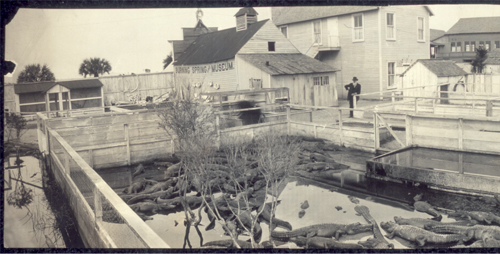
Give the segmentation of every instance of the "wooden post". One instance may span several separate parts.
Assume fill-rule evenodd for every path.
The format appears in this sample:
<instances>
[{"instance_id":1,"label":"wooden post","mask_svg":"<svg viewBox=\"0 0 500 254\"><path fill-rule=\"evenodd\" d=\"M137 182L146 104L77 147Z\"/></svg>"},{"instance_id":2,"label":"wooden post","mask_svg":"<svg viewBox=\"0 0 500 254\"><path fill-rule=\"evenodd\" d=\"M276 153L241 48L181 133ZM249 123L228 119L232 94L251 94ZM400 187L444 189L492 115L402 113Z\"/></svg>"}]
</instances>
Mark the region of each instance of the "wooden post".
<instances>
[{"instance_id":1,"label":"wooden post","mask_svg":"<svg viewBox=\"0 0 500 254\"><path fill-rule=\"evenodd\" d=\"M174 154L175 152L175 143L173 138L170 140L171 144L171 154Z\"/></svg>"},{"instance_id":2,"label":"wooden post","mask_svg":"<svg viewBox=\"0 0 500 254\"><path fill-rule=\"evenodd\" d=\"M341 146L345 145L343 143L343 124L342 113L342 109L338 109L339 121L339 138L340 144Z\"/></svg>"},{"instance_id":3,"label":"wooden post","mask_svg":"<svg viewBox=\"0 0 500 254\"><path fill-rule=\"evenodd\" d=\"M314 137L316 140L317 136L317 125L313 125L314 131Z\"/></svg>"},{"instance_id":4,"label":"wooden post","mask_svg":"<svg viewBox=\"0 0 500 254\"><path fill-rule=\"evenodd\" d=\"M412 135L413 137L412 128L412 117L410 115L406 115L405 124L406 140L406 144L407 146L411 146L413 142L412 141Z\"/></svg>"},{"instance_id":5,"label":"wooden post","mask_svg":"<svg viewBox=\"0 0 500 254\"><path fill-rule=\"evenodd\" d=\"M493 104L491 100L487 100L486 103L486 116L491 117L492 115L493 108Z\"/></svg>"},{"instance_id":6,"label":"wooden post","mask_svg":"<svg viewBox=\"0 0 500 254\"><path fill-rule=\"evenodd\" d=\"M463 159L463 155L464 154L460 153L458 155L458 171L460 174L464 174Z\"/></svg>"},{"instance_id":7,"label":"wooden post","mask_svg":"<svg viewBox=\"0 0 500 254\"><path fill-rule=\"evenodd\" d=\"M287 134L290 135L291 135L291 108L289 103L286 107L286 111L287 123Z\"/></svg>"},{"instance_id":8,"label":"wooden post","mask_svg":"<svg viewBox=\"0 0 500 254\"><path fill-rule=\"evenodd\" d=\"M102 222L102 213L103 215L102 208L101 196L100 192L97 187L94 187L93 191L94 197L94 204L95 218L95 222Z\"/></svg>"},{"instance_id":9,"label":"wooden post","mask_svg":"<svg viewBox=\"0 0 500 254\"><path fill-rule=\"evenodd\" d=\"M220 116L217 112L216 114L216 124L217 140L217 148L219 149L221 144L219 143L221 143L221 139L220 124Z\"/></svg>"},{"instance_id":10,"label":"wooden post","mask_svg":"<svg viewBox=\"0 0 500 254\"><path fill-rule=\"evenodd\" d=\"M460 118L458 120L458 149L464 150L463 149L463 120L464 119Z\"/></svg>"},{"instance_id":11,"label":"wooden post","mask_svg":"<svg viewBox=\"0 0 500 254\"><path fill-rule=\"evenodd\" d=\"M91 149L88 150L89 156L89 166L93 168L94 167L93 154L93 150Z\"/></svg>"},{"instance_id":12,"label":"wooden post","mask_svg":"<svg viewBox=\"0 0 500 254\"><path fill-rule=\"evenodd\" d=\"M125 138L124 136L126 143L126 157L127 165L130 166L131 164L130 144L129 135L129 128L128 124L124 124L124 132Z\"/></svg>"},{"instance_id":13,"label":"wooden post","mask_svg":"<svg viewBox=\"0 0 500 254\"><path fill-rule=\"evenodd\" d=\"M379 135L378 120L377 113L375 112L373 112L373 117L374 135L374 149L376 150L380 148L380 139Z\"/></svg>"},{"instance_id":14,"label":"wooden post","mask_svg":"<svg viewBox=\"0 0 500 254\"><path fill-rule=\"evenodd\" d=\"M354 109L357 108L357 99L356 101L357 97L356 96L358 95L353 95L353 107Z\"/></svg>"},{"instance_id":15,"label":"wooden post","mask_svg":"<svg viewBox=\"0 0 500 254\"><path fill-rule=\"evenodd\" d=\"M392 111L395 111L396 107L395 109L396 106L395 105L395 100L394 95L395 97L395 92L392 92L391 95L392 109Z\"/></svg>"},{"instance_id":16,"label":"wooden post","mask_svg":"<svg viewBox=\"0 0 500 254\"><path fill-rule=\"evenodd\" d=\"M434 115L435 113L436 99L434 99L436 98L432 99L432 103L433 113Z\"/></svg>"}]
</instances>

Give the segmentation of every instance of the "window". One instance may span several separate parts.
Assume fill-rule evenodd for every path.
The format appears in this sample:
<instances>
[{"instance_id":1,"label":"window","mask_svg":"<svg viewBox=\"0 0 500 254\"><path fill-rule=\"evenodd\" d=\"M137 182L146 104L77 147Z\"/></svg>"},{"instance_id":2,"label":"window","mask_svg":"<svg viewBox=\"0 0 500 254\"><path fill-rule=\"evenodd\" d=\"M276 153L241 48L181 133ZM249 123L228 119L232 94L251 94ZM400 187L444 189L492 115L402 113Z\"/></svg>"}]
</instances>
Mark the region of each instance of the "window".
<instances>
[{"instance_id":1,"label":"window","mask_svg":"<svg viewBox=\"0 0 500 254\"><path fill-rule=\"evenodd\" d=\"M498 49L500 48L500 41L495 41L495 48Z\"/></svg>"},{"instance_id":2,"label":"window","mask_svg":"<svg viewBox=\"0 0 500 254\"><path fill-rule=\"evenodd\" d=\"M461 48L461 42L457 42L456 50L457 52L461 52L462 51Z\"/></svg>"},{"instance_id":3,"label":"window","mask_svg":"<svg viewBox=\"0 0 500 254\"><path fill-rule=\"evenodd\" d=\"M253 89L261 89L262 87L262 80L260 79L255 79L251 78L250 81L250 88Z\"/></svg>"},{"instance_id":4,"label":"window","mask_svg":"<svg viewBox=\"0 0 500 254\"><path fill-rule=\"evenodd\" d=\"M363 41L364 39L364 35L363 18L363 14L352 15L353 19L353 41Z\"/></svg>"},{"instance_id":5,"label":"window","mask_svg":"<svg viewBox=\"0 0 500 254\"><path fill-rule=\"evenodd\" d=\"M451 52L456 52L456 49L455 42L451 42Z\"/></svg>"},{"instance_id":6,"label":"window","mask_svg":"<svg viewBox=\"0 0 500 254\"><path fill-rule=\"evenodd\" d=\"M283 26L285 27L280 27L280 29L283 34L286 38L288 38L287 35L287 26Z\"/></svg>"},{"instance_id":7,"label":"window","mask_svg":"<svg viewBox=\"0 0 500 254\"><path fill-rule=\"evenodd\" d=\"M475 51L476 49L475 45L475 41L472 41L471 44L471 51Z\"/></svg>"},{"instance_id":8,"label":"window","mask_svg":"<svg viewBox=\"0 0 500 254\"><path fill-rule=\"evenodd\" d=\"M420 41L424 41L424 18L422 17L418 17L417 24L417 33L418 35L417 40Z\"/></svg>"},{"instance_id":9,"label":"window","mask_svg":"<svg viewBox=\"0 0 500 254\"><path fill-rule=\"evenodd\" d=\"M390 87L394 86L395 80L395 62L389 62L388 65L388 87Z\"/></svg>"},{"instance_id":10,"label":"window","mask_svg":"<svg viewBox=\"0 0 500 254\"><path fill-rule=\"evenodd\" d=\"M313 85L329 85L329 76L323 76L321 77L313 77Z\"/></svg>"},{"instance_id":11,"label":"window","mask_svg":"<svg viewBox=\"0 0 500 254\"><path fill-rule=\"evenodd\" d=\"M491 45L490 41L486 41L485 45L485 49L489 51L491 47Z\"/></svg>"},{"instance_id":12,"label":"window","mask_svg":"<svg viewBox=\"0 0 500 254\"><path fill-rule=\"evenodd\" d=\"M275 51L275 42L268 42L268 51Z\"/></svg>"},{"instance_id":13,"label":"window","mask_svg":"<svg viewBox=\"0 0 500 254\"><path fill-rule=\"evenodd\" d=\"M321 20L317 20L313 21L313 36L314 44L321 44Z\"/></svg>"},{"instance_id":14,"label":"window","mask_svg":"<svg viewBox=\"0 0 500 254\"><path fill-rule=\"evenodd\" d=\"M396 38L395 31L396 33L395 26L395 17L394 13L387 13L386 18L386 39L391 40L395 40Z\"/></svg>"},{"instance_id":15,"label":"window","mask_svg":"<svg viewBox=\"0 0 500 254\"><path fill-rule=\"evenodd\" d=\"M465 43L465 51L467 52L471 51L470 48L470 44L467 40Z\"/></svg>"}]
</instances>

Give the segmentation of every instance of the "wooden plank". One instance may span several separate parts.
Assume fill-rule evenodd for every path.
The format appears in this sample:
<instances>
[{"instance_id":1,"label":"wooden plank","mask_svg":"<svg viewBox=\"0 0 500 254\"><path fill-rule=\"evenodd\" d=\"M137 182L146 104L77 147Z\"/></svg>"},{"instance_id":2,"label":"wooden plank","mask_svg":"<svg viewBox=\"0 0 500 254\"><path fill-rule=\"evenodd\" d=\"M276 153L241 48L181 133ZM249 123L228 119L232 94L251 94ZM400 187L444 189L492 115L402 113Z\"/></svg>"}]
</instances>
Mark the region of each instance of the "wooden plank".
<instances>
[{"instance_id":1,"label":"wooden plank","mask_svg":"<svg viewBox=\"0 0 500 254\"><path fill-rule=\"evenodd\" d=\"M458 120L458 149L463 149L463 121L460 117Z\"/></svg>"},{"instance_id":2,"label":"wooden plank","mask_svg":"<svg viewBox=\"0 0 500 254\"><path fill-rule=\"evenodd\" d=\"M471 140L465 139L463 145L464 145L464 149L470 150L481 151L485 151L500 152L500 145L498 141L499 140L489 141L485 141Z\"/></svg>"},{"instance_id":3,"label":"wooden plank","mask_svg":"<svg viewBox=\"0 0 500 254\"><path fill-rule=\"evenodd\" d=\"M464 162L463 165L465 174L474 174L490 176L500 177L500 170L498 166L486 165L481 165L479 168L476 163L468 163Z\"/></svg>"},{"instance_id":4,"label":"wooden plank","mask_svg":"<svg viewBox=\"0 0 500 254\"><path fill-rule=\"evenodd\" d=\"M413 129L413 134L416 135L426 136L433 137L441 137L453 139L457 139L458 141L457 128L445 128L420 126L415 126L414 124Z\"/></svg>"},{"instance_id":5,"label":"wooden plank","mask_svg":"<svg viewBox=\"0 0 500 254\"><path fill-rule=\"evenodd\" d=\"M413 156L413 158L412 163L413 161L412 167L417 167L429 169L438 169L445 170L453 172L459 172L458 169L459 165L458 161L452 161L435 159L431 159L420 157Z\"/></svg>"},{"instance_id":6,"label":"wooden plank","mask_svg":"<svg viewBox=\"0 0 500 254\"><path fill-rule=\"evenodd\" d=\"M446 147L453 148L458 148L458 140L455 138L447 138L432 136L428 136L414 135L412 144L420 146L437 147L448 148ZM464 147L466 147L465 144Z\"/></svg>"},{"instance_id":7,"label":"wooden plank","mask_svg":"<svg viewBox=\"0 0 500 254\"><path fill-rule=\"evenodd\" d=\"M75 147L74 150L78 152L88 150L96 150L110 148L124 146L126 146L126 142L124 141L120 142L112 143L107 143L95 145L87 146Z\"/></svg>"},{"instance_id":8,"label":"wooden plank","mask_svg":"<svg viewBox=\"0 0 500 254\"><path fill-rule=\"evenodd\" d=\"M474 164L489 165L494 166L500 169L500 157L496 155L483 154L477 153L463 153L463 159L464 163Z\"/></svg>"},{"instance_id":9,"label":"wooden plank","mask_svg":"<svg viewBox=\"0 0 500 254\"><path fill-rule=\"evenodd\" d=\"M370 133L355 131L344 130L346 129L343 130L343 135L345 138L352 137L364 139L373 141L375 139L375 135L372 133ZM372 146L373 146L373 144L369 145Z\"/></svg>"},{"instance_id":10,"label":"wooden plank","mask_svg":"<svg viewBox=\"0 0 500 254\"><path fill-rule=\"evenodd\" d=\"M465 131L468 130L485 130L495 132L500 132L500 121L475 120L473 120L463 119L463 127Z\"/></svg>"},{"instance_id":11,"label":"wooden plank","mask_svg":"<svg viewBox=\"0 0 500 254\"><path fill-rule=\"evenodd\" d=\"M358 146L367 147L372 149L375 150L373 147L373 139L367 139L352 137L345 136L345 140L344 138L345 144L353 144ZM346 146L347 148L347 145Z\"/></svg>"},{"instance_id":12,"label":"wooden plank","mask_svg":"<svg viewBox=\"0 0 500 254\"><path fill-rule=\"evenodd\" d=\"M400 145L401 147L405 147L404 143L400 140L396 134L383 118L379 115L375 113L376 115L380 120L384 126L395 139ZM379 137L380 134L377 134L376 137ZM376 129L378 129L377 127ZM378 133L378 130L377 131Z\"/></svg>"},{"instance_id":13,"label":"wooden plank","mask_svg":"<svg viewBox=\"0 0 500 254\"><path fill-rule=\"evenodd\" d=\"M126 146L126 151L127 165L130 165L130 144L129 133L128 124L124 124L124 135Z\"/></svg>"},{"instance_id":14,"label":"wooden plank","mask_svg":"<svg viewBox=\"0 0 500 254\"><path fill-rule=\"evenodd\" d=\"M374 149L378 149L380 146L380 132L378 120L379 117L378 117L377 113L374 112L373 115L373 122L374 140Z\"/></svg>"},{"instance_id":15,"label":"wooden plank","mask_svg":"<svg viewBox=\"0 0 500 254\"><path fill-rule=\"evenodd\" d=\"M455 129L459 126L458 125L456 118L454 119L439 118L423 117L413 117L413 126L431 127L438 128Z\"/></svg>"},{"instance_id":16,"label":"wooden plank","mask_svg":"<svg viewBox=\"0 0 500 254\"><path fill-rule=\"evenodd\" d=\"M468 130L463 131L463 139L479 141L496 142L500 147L500 132L479 131Z\"/></svg>"}]
</instances>

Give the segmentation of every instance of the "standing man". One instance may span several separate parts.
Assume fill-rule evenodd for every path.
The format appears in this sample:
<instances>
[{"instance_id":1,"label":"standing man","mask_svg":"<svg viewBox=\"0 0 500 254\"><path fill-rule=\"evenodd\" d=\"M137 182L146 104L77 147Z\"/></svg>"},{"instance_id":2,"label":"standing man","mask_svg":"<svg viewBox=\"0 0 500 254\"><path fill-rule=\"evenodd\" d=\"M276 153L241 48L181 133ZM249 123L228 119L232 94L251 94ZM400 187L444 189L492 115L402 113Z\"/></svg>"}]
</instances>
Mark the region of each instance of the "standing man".
<instances>
[{"instance_id":1,"label":"standing man","mask_svg":"<svg viewBox=\"0 0 500 254\"><path fill-rule=\"evenodd\" d=\"M352 81L354 82L345 86L345 89L348 90L348 94L349 106L351 108L355 107L353 105L353 99L354 101L353 95L357 95L360 94L361 90L361 86L358 82L358 81L357 77L353 77ZM353 118L353 112L351 109L350 114L350 118ZM358 101L360 97L356 97L356 101Z\"/></svg>"}]
</instances>

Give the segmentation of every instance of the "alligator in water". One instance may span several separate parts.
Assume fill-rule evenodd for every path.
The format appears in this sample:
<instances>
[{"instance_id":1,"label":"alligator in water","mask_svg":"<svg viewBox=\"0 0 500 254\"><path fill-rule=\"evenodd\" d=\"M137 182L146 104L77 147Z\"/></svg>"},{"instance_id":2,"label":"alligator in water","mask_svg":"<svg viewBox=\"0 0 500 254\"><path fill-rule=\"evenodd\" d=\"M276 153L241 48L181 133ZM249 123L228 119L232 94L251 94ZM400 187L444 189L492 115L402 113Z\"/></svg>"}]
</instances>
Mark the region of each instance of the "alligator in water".
<instances>
[{"instance_id":1,"label":"alligator in water","mask_svg":"<svg viewBox=\"0 0 500 254\"><path fill-rule=\"evenodd\" d=\"M363 249L363 246L359 244L351 243L347 243L338 241L331 238L323 237L313 237L309 238L303 237L295 237L290 239L290 241L295 243L299 246L303 246L307 249Z\"/></svg>"},{"instance_id":2,"label":"alligator in water","mask_svg":"<svg viewBox=\"0 0 500 254\"><path fill-rule=\"evenodd\" d=\"M460 244L469 240L472 238L472 235L450 234L446 235L442 234L437 234L414 226L408 225L399 225L394 222L382 222L381 225L382 228L389 233L387 237L391 239L395 236L398 236L406 240L417 243L421 246L423 246L427 243L439 244L458 243Z\"/></svg>"},{"instance_id":3,"label":"alligator in water","mask_svg":"<svg viewBox=\"0 0 500 254\"><path fill-rule=\"evenodd\" d=\"M178 197L170 199L166 199L158 198L156 199L156 203L169 206L172 207L178 208L182 208L182 202L186 202L186 203L190 209L196 209L202 205L203 201L203 197L199 196L188 196L184 197L180 196L182 197ZM210 197L208 196L204 199L208 202L210 201Z\"/></svg>"},{"instance_id":4,"label":"alligator in water","mask_svg":"<svg viewBox=\"0 0 500 254\"><path fill-rule=\"evenodd\" d=\"M485 235L493 235L496 239L500 240L500 227L496 226L475 225L471 227L455 225L426 225L424 229L437 233L458 234L469 235L471 231L475 240L484 240Z\"/></svg>"},{"instance_id":5,"label":"alligator in water","mask_svg":"<svg viewBox=\"0 0 500 254\"><path fill-rule=\"evenodd\" d=\"M141 192L141 194L148 194L160 191L164 191L174 186L177 182L178 181L176 177L174 177L164 182L160 182L152 186Z\"/></svg>"},{"instance_id":6,"label":"alligator in water","mask_svg":"<svg viewBox=\"0 0 500 254\"><path fill-rule=\"evenodd\" d=\"M410 225L418 227L424 229L426 225L442 225L440 226L450 225L472 226L477 225L477 221L472 220L468 220L453 222L441 222L430 219L422 218L403 218L395 215L394 220L395 222L400 225Z\"/></svg>"},{"instance_id":7,"label":"alligator in water","mask_svg":"<svg viewBox=\"0 0 500 254\"><path fill-rule=\"evenodd\" d=\"M144 168L143 164L139 164L136 168L132 175L132 177L134 177L145 172L145 168Z\"/></svg>"},{"instance_id":8,"label":"alligator in water","mask_svg":"<svg viewBox=\"0 0 500 254\"><path fill-rule=\"evenodd\" d=\"M263 208L262 212L259 217L260 218L269 224L271 217L271 215L272 203L266 203ZM292 227L290 223L286 221L284 221L273 216L272 220L273 226L279 226L291 231L292 229ZM262 208L259 208L259 212L260 210Z\"/></svg>"},{"instance_id":9,"label":"alligator in water","mask_svg":"<svg viewBox=\"0 0 500 254\"><path fill-rule=\"evenodd\" d=\"M343 224L327 223L323 224L318 224L304 227L294 230L286 232L282 231L271 231L271 238L286 241L293 237L312 237L316 236L323 237L335 237L335 239L339 239L342 234L347 234L352 235L364 232L372 231L373 226L370 224L352 223L354 224Z\"/></svg>"},{"instance_id":10,"label":"alligator in water","mask_svg":"<svg viewBox=\"0 0 500 254\"><path fill-rule=\"evenodd\" d=\"M370 238L365 241L361 241L357 243L360 244L366 247L368 247L372 249L393 249L394 245L387 242L387 241L384 237L377 223L374 218L370 215L369 210L366 206L361 205L357 205L354 209L355 211L363 216L367 222L373 225L374 238Z\"/></svg>"},{"instance_id":11,"label":"alligator in water","mask_svg":"<svg viewBox=\"0 0 500 254\"><path fill-rule=\"evenodd\" d=\"M448 217L459 218L464 218L477 220L479 222L483 222L487 224L492 224L490 223L494 222L499 225L500 225L500 217L493 214L489 212L469 211L454 211L456 212L452 212L448 213Z\"/></svg>"},{"instance_id":12,"label":"alligator in water","mask_svg":"<svg viewBox=\"0 0 500 254\"><path fill-rule=\"evenodd\" d=\"M206 247L211 248L215 247L228 248L237 248L235 245L233 240L232 239L229 239L225 240L220 240L207 242L201 247ZM251 242L239 240L236 240L236 241L240 248L253 248ZM263 246L258 244L256 244L255 248L263 248Z\"/></svg>"}]
</instances>

